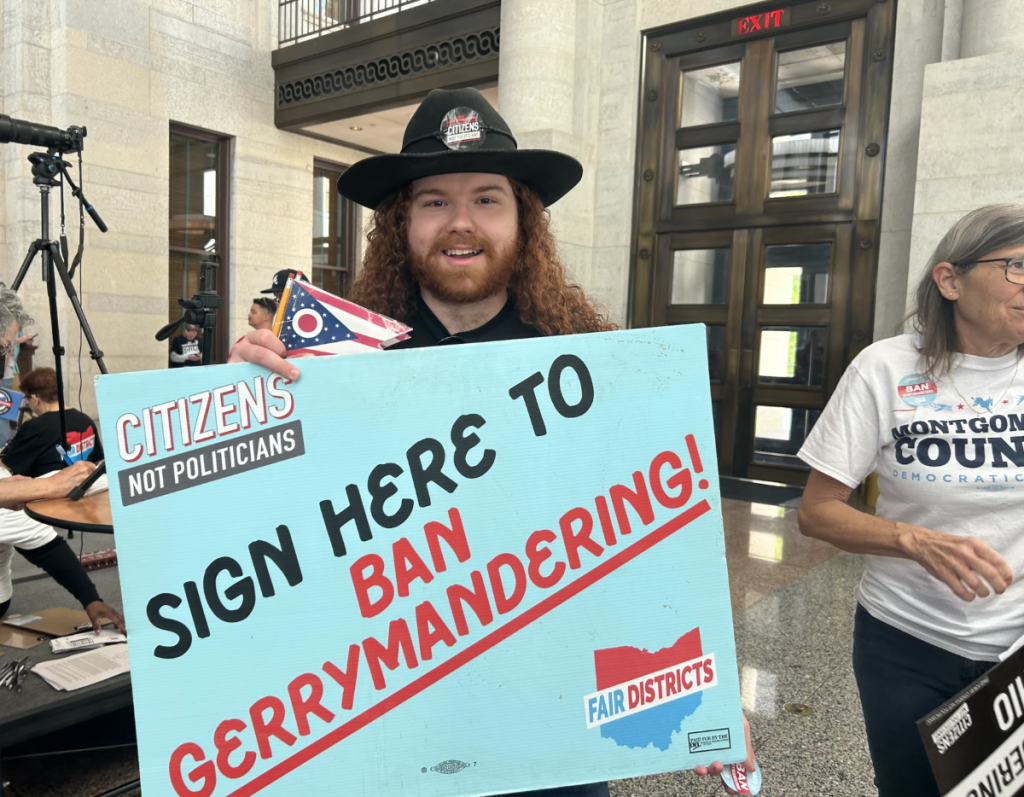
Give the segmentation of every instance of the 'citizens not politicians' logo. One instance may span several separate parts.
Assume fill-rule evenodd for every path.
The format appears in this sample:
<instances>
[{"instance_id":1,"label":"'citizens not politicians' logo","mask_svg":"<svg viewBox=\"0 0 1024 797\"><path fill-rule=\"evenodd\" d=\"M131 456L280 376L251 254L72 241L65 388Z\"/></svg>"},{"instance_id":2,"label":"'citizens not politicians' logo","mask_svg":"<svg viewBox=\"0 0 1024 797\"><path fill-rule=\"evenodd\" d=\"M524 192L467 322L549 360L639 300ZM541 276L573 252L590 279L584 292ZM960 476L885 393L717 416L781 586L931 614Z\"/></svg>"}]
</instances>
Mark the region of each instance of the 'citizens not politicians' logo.
<instances>
[{"instance_id":1,"label":"'citizens not politicians' logo","mask_svg":"<svg viewBox=\"0 0 1024 797\"><path fill-rule=\"evenodd\" d=\"M672 740L672 734L680 730L682 721L693 714L700 705L703 691L718 685L714 653L702 653L699 629L694 629L676 641L672 646L653 652L630 647L618 647L595 651L595 672L598 691L584 697L587 728L601 727L601 737L613 739L618 746L643 747L652 744L658 749L667 750Z\"/></svg>"}]
</instances>

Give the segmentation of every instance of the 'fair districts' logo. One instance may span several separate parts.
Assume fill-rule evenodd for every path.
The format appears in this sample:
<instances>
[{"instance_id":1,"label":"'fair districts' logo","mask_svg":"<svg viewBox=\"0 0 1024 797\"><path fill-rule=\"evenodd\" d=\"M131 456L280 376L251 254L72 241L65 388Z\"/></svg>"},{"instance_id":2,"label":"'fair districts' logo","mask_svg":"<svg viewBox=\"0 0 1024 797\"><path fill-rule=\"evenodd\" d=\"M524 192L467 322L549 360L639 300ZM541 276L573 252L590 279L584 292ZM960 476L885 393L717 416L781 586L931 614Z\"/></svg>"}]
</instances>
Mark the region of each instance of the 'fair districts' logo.
<instances>
[{"instance_id":1,"label":"'fair districts' logo","mask_svg":"<svg viewBox=\"0 0 1024 797\"><path fill-rule=\"evenodd\" d=\"M587 728L601 727L601 737L611 739L619 746L640 748L652 745L663 752L669 748L674 734L682 730L683 721L692 715L701 704L703 691L718 685L714 654L702 651L699 627L687 633L669 647L652 652L631 647L595 650L595 672L598 691L584 697Z\"/></svg>"},{"instance_id":2,"label":"'fair districts' logo","mask_svg":"<svg viewBox=\"0 0 1024 797\"><path fill-rule=\"evenodd\" d=\"M911 374L902 378L898 384L898 392L901 399L910 406L917 407L928 405L935 400L937 393L936 385L927 374Z\"/></svg>"}]
</instances>

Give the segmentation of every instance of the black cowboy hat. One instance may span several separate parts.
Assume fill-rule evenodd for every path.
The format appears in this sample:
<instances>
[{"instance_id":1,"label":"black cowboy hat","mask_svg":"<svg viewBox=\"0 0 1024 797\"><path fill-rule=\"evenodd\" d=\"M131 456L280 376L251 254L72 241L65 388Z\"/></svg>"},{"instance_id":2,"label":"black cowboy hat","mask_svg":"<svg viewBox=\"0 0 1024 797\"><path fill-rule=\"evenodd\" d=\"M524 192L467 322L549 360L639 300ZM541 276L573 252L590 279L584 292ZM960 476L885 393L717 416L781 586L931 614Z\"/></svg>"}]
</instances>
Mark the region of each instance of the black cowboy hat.
<instances>
[{"instance_id":1,"label":"black cowboy hat","mask_svg":"<svg viewBox=\"0 0 1024 797\"><path fill-rule=\"evenodd\" d=\"M338 182L338 191L349 199L373 210L386 198L414 180L430 176L455 173L479 173L498 174L517 180L532 190L546 207L558 200L576 185L582 177L582 165L575 159L563 153L545 150L520 150L507 124L478 90L468 89L431 91L413 115L406 128L401 153L376 156L357 162L343 173Z\"/></svg>"}]
</instances>

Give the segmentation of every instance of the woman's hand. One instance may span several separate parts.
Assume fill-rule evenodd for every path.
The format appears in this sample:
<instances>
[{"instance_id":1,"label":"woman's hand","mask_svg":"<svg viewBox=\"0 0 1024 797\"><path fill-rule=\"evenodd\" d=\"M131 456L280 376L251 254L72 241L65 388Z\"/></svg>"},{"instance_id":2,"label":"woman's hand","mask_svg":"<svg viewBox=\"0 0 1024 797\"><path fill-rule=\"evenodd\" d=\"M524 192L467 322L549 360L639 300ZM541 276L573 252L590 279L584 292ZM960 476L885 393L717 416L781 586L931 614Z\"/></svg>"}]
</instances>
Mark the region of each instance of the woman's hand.
<instances>
[{"instance_id":1,"label":"woman's hand","mask_svg":"<svg viewBox=\"0 0 1024 797\"><path fill-rule=\"evenodd\" d=\"M243 362L248 362L260 365L293 381L299 378L299 371L285 359L286 349L284 344L271 330L253 330L245 335L232 349L228 359L228 363Z\"/></svg>"},{"instance_id":2,"label":"woman's hand","mask_svg":"<svg viewBox=\"0 0 1024 797\"><path fill-rule=\"evenodd\" d=\"M95 633L99 633L101 629L103 620L111 620L122 633L126 633L126 628L124 616L102 601L96 600L85 606L85 610L92 624Z\"/></svg>"},{"instance_id":3,"label":"woman's hand","mask_svg":"<svg viewBox=\"0 0 1024 797\"><path fill-rule=\"evenodd\" d=\"M906 558L917 562L931 575L948 586L957 596L966 601L989 596L992 590L1002 594L1013 581L1012 570L1003 557L984 542L974 537L959 536L863 513L847 504L852 488L812 468L801 502L798 517L801 533L822 540L852 553Z\"/></svg>"},{"instance_id":4,"label":"woman's hand","mask_svg":"<svg viewBox=\"0 0 1024 797\"><path fill-rule=\"evenodd\" d=\"M755 767L755 755L752 746L749 723L744 714L743 719L747 758L743 765L747 772L752 772ZM709 775L716 776L720 775L724 769L724 765L720 762L716 761L709 766L701 765L697 766L693 771L699 776L705 776ZM732 794L736 794L736 792L723 785L727 793Z\"/></svg>"},{"instance_id":5,"label":"woman's hand","mask_svg":"<svg viewBox=\"0 0 1024 797\"><path fill-rule=\"evenodd\" d=\"M907 557L917 562L931 575L944 583L961 599L969 602L978 597L988 597L992 590L1001 595L1013 581L1013 573L1005 558L976 537L964 537L935 531L921 527L898 524L898 542Z\"/></svg>"},{"instance_id":6,"label":"woman's hand","mask_svg":"<svg viewBox=\"0 0 1024 797\"><path fill-rule=\"evenodd\" d=\"M85 461L80 461L55 473L51 476L38 480L40 485L46 492L45 498L63 498L74 488L87 478L96 468L95 464Z\"/></svg>"}]
</instances>

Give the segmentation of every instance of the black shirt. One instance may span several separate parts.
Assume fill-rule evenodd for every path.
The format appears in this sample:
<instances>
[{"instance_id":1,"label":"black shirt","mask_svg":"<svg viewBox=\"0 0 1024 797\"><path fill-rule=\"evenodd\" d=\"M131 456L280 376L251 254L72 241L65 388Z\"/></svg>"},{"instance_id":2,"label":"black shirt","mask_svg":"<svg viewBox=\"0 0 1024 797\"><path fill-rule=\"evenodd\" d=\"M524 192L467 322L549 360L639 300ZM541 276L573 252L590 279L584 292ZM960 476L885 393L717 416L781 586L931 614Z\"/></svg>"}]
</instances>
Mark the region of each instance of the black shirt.
<instances>
[{"instance_id":1,"label":"black shirt","mask_svg":"<svg viewBox=\"0 0 1024 797\"><path fill-rule=\"evenodd\" d=\"M197 336L192 341L188 341L184 335L179 335L173 340L171 349L175 354L182 355L202 354L202 339ZM169 368L176 368L202 365L201 360L196 361L188 360L181 362L175 362L169 359Z\"/></svg>"},{"instance_id":2,"label":"black shirt","mask_svg":"<svg viewBox=\"0 0 1024 797\"><path fill-rule=\"evenodd\" d=\"M499 313L489 321L476 329L462 332L452 336L421 298L417 310L406 322L412 328L409 339L391 346L388 350L409 349L429 346L525 339L543 336L541 332L521 321L515 309L513 302L509 299Z\"/></svg>"},{"instance_id":3,"label":"black shirt","mask_svg":"<svg viewBox=\"0 0 1024 797\"><path fill-rule=\"evenodd\" d=\"M56 449L61 440L59 411L51 411L27 421L10 441L0 456L5 467L15 475L22 475L34 478L64 468L66 464ZM86 460L96 462L103 460L103 451L91 417L76 409L68 408L66 414L68 444L67 452L73 462Z\"/></svg>"}]
</instances>

